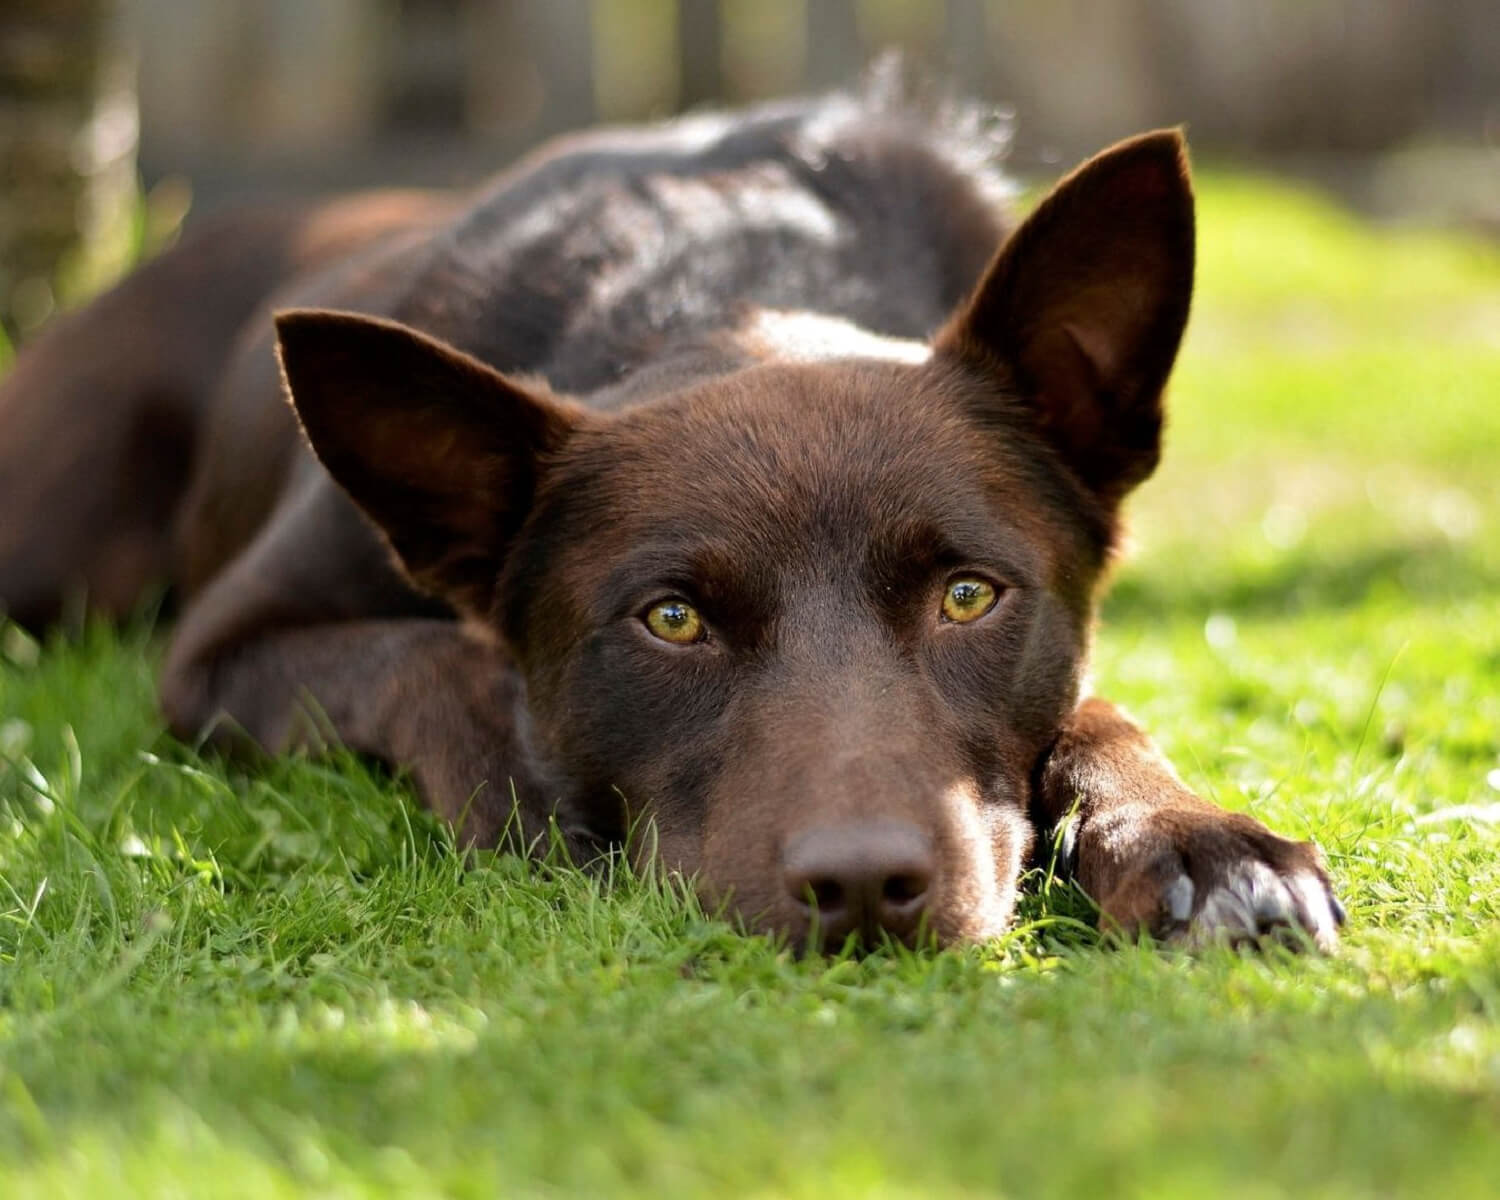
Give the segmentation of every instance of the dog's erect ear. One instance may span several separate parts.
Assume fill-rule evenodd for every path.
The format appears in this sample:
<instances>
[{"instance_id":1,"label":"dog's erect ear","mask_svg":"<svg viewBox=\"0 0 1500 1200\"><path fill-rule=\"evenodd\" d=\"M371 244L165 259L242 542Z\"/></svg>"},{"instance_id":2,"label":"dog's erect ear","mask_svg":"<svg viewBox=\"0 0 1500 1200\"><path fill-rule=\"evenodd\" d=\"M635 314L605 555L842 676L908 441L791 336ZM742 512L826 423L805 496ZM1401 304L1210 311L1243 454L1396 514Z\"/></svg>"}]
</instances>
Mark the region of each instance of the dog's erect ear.
<instances>
[{"instance_id":1,"label":"dog's erect ear","mask_svg":"<svg viewBox=\"0 0 1500 1200\"><path fill-rule=\"evenodd\" d=\"M1033 407L1042 431L1076 475L1110 506L1149 474L1157 463L1163 414L1161 396L1187 321L1193 278L1194 210L1184 144L1177 131L1158 131L1123 142L1093 158L1061 182L997 253L972 296L960 307L936 339L937 352L956 355L989 372Z\"/></svg>"},{"instance_id":2,"label":"dog's erect ear","mask_svg":"<svg viewBox=\"0 0 1500 1200\"><path fill-rule=\"evenodd\" d=\"M415 584L473 615L489 611L505 548L527 515L545 457L558 448L574 428L575 412L554 397L533 393L459 351L397 323L346 313L302 309L275 315L281 365L289 395L311 447L332 476L385 534Z\"/></svg>"}]
</instances>

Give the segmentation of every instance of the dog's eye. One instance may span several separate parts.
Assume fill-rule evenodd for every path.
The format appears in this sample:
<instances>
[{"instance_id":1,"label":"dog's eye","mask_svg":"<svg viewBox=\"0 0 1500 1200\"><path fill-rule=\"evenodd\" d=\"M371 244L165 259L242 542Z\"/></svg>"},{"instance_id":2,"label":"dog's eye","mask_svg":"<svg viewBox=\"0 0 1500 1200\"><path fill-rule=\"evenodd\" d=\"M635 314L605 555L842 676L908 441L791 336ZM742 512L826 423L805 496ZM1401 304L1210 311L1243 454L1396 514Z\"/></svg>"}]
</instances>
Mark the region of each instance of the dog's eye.
<instances>
[{"instance_id":1,"label":"dog's eye","mask_svg":"<svg viewBox=\"0 0 1500 1200\"><path fill-rule=\"evenodd\" d=\"M645 623L653 635L667 642L678 645L686 645L702 640L704 636L704 628L701 616L691 604L676 598L657 602L645 615Z\"/></svg>"},{"instance_id":2,"label":"dog's eye","mask_svg":"<svg viewBox=\"0 0 1500 1200\"><path fill-rule=\"evenodd\" d=\"M961 577L951 580L948 584L941 607L943 618L954 623L972 622L990 611L998 600L998 590L993 584L976 577Z\"/></svg>"}]
</instances>

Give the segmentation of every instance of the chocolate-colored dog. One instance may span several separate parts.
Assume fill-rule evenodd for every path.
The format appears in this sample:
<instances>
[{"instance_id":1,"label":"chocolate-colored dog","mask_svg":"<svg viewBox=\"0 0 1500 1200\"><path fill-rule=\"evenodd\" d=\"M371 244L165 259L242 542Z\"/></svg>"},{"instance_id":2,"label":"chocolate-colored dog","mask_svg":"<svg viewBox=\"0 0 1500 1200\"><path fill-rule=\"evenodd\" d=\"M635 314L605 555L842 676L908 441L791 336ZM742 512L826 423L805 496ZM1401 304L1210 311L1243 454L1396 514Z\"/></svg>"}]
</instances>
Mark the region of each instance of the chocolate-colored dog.
<instances>
[{"instance_id":1,"label":"chocolate-colored dog","mask_svg":"<svg viewBox=\"0 0 1500 1200\"><path fill-rule=\"evenodd\" d=\"M408 769L428 803L481 845L514 832L524 846L554 817L580 855L626 838L755 926L833 945L852 935L977 940L1005 929L1035 832L1066 824L1070 861L1110 922L1193 939L1299 928L1327 947L1342 916L1316 852L1192 796L1142 733L1102 700L1078 700L1097 586L1116 542L1120 502L1157 464L1164 388L1188 315L1193 269L1193 204L1180 137L1160 131L1118 145L1076 170L1012 233L972 140L950 126L855 99L835 98L580 137L544 148L474 198L382 194L206 227L26 350L0 389L0 602L20 621L42 626L80 589L95 610L120 613L153 581L168 580L184 606L161 686L173 730L277 749L334 739Z\"/></svg>"}]
</instances>

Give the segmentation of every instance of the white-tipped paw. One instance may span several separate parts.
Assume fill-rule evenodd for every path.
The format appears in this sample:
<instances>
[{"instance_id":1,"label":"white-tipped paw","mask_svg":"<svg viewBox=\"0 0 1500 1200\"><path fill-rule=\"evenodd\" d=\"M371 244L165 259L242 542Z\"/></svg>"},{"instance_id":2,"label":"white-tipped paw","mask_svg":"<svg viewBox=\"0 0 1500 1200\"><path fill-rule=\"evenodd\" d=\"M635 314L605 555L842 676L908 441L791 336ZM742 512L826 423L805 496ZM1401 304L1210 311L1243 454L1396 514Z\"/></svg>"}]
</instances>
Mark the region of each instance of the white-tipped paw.
<instances>
[{"instance_id":1,"label":"white-tipped paw","mask_svg":"<svg viewBox=\"0 0 1500 1200\"><path fill-rule=\"evenodd\" d=\"M1249 860L1236 864L1202 894L1187 873L1181 873L1164 889L1165 915L1172 926L1167 932L1170 939L1195 947L1217 943L1242 944L1270 937L1294 942L1305 933L1320 950L1330 951L1337 947L1339 929L1345 918L1343 909L1320 875L1310 870L1296 870L1284 876L1264 862Z\"/></svg>"},{"instance_id":2,"label":"white-tipped paw","mask_svg":"<svg viewBox=\"0 0 1500 1200\"><path fill-rule=\"evenodd\" d=\"M1115 814L1079 834L1078 861L1080 879L1100 903L1102 924L1130 931L1143 928L1171 943L1195 947L1217 944L1244 945L1271 939L1295 946L1309 943L1324 951L1334 950L1346 914L1336 898L1316 845L1280 838L1251 818L1204 807L1188 809L1166 808Z\"/></svg>"}]
</instances>

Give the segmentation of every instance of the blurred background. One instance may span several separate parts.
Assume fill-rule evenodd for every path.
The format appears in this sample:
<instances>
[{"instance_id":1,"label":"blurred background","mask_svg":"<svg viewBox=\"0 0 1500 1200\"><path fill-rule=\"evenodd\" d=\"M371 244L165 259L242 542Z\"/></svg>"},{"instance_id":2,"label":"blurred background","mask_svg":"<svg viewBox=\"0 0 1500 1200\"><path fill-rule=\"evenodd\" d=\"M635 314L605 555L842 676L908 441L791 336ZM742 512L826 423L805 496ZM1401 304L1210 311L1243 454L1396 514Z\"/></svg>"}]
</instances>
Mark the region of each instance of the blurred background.
<instances>
[{"instance_id":1,"label":"blurred background","mask_svg":"<svg viewBox=\"0 0 1500 1200\"><path fill-rule=\"evenodd\" d=\"M463 184L477 180L544 135L600 120L623 121L851 82L874 55L894 45L958 92L991 101L1015 118L1012 168L1021 179L1046 176L1115 138L1155 125L1187 123L1199 161L1234 160L1312 177L1379 218L1500 228L1500 8L1491 0L396 0L4 0L0 5L0 329L22 337L71 296L92 290L174 227L187 208L206 213L255 195L318 192L377 184Z\"/></svg>"}]
</instances>

